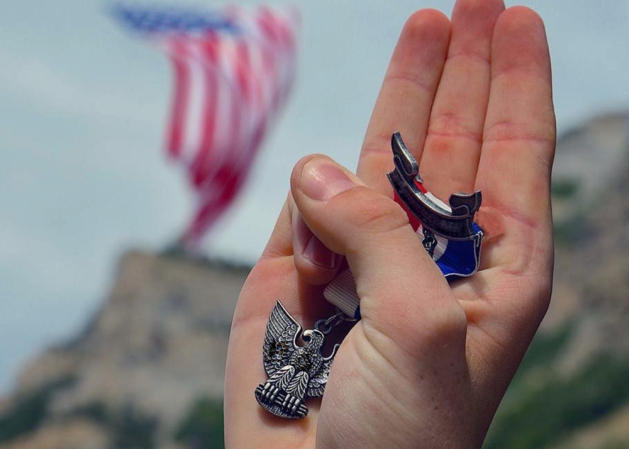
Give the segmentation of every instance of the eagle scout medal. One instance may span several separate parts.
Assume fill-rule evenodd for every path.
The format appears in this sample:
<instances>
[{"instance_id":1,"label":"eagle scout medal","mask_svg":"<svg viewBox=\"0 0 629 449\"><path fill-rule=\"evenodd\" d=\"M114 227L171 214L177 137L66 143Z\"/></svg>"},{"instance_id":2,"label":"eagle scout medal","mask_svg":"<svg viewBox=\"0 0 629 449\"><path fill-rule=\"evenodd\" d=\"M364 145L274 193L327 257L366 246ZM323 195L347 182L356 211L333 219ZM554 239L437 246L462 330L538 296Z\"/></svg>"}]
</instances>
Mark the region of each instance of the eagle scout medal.
<instances>
[{"instance_id":1,"label":"eagle scout medal","mask_svg":"<svg viewBox=\"0 0 629 449\"><path fill-rule=\"evenodd\" d=\"M327 334L336 326L344 321L360 320L360 302L352 272L348 269L339 274L324 290L326 300L336 306L339 313L325 320L318 321L313 329L302 332L302 328L278 300L271 314L267 326L263 348L263 364L269 378L255 389L255 397L262 407L276 416L293 419L305 418L309 410L304 402L307 397L318 397L323 394L333 360L340 345L335 345L331 355L324 358L321 352ZM482 197L480 191L469 194L455 193L451 195L448 205L426 190L420 177L418 163L404 144L399 133L394 133L391 142L395 169L387 176L394 189L394 198L406 212L410 222L426 250L448 281L473 275L479 267L483 230L472 220L481 205ZM297 344L300 333L305 344L301 346Z\"/></svg>"}]
</instances>

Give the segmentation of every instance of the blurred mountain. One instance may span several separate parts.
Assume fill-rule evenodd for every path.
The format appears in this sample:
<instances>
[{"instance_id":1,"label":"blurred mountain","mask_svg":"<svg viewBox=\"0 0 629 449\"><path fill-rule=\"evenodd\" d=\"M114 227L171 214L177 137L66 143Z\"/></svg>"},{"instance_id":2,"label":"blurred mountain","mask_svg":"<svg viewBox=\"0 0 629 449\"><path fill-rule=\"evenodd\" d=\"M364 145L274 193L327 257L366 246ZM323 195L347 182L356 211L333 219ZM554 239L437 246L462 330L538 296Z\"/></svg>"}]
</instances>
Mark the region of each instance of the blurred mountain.
<instances>
[{"instance_id":1,"label":"blurred mountain","mask_svg":"<svg viewBox=\"0 0 629 449\"><path fill-rule=\"evenodd\" d=\"M185 258L132 251L122 256L112 288L101 308L82 334L62 345L49 349L27 366L20 377L17 391L0 405L0 447L16 449L66 449L222 447L222 398L226 352L231 319L238 294L250 268L225 263L193 261ZM208 443L199 446L198 439Z\"/></svg>"},{"instance_id":2,"label":"blurred mountain","mask_svg":"<svg viewBox=\"0 0 629 449\"><path fill-rule=\"evenodd\" d=\"M67 343L49 349L23 369L16 392L0 403L0 448L19 449L187 449L222 447L222 393L228 332L235 302L249 268L215 261L196 262L180 256L131 251L122 257L110 293L83 333ZM558 142L553 187L556 245L555 284L552 305L500 408L486 442L485 449L629 449L629 337L629 202L626 185L629 168L629 113L600 116L563 135Z\"/></svg>"}]
</instances>

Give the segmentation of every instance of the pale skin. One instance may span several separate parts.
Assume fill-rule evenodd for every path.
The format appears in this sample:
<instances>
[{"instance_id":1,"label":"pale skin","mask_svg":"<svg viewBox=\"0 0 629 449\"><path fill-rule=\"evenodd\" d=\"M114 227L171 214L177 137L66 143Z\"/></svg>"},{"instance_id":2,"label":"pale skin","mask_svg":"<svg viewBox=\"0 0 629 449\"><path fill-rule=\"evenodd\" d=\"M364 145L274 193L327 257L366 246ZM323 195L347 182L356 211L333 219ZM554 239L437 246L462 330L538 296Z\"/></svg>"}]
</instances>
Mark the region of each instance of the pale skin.
<instances>
[{"instance_id":1,"label":"pale skin","mask_svg":"<svg viewBox=\"0 0 629 449\"><path fill-rule=\"evenodd\" d=\"M402 31L371 117L360 154L356 176L324 155L307 156L297 163L292 174L290 194L263 254L246 281L238 301L230 339L225 390L225 428L227 448L480 448L495 412L547 308L551 292L553 260L550 179L555 143L555 131L549 53L542 19L526 7L505 8L501 0L457 0L450 20L436 10L420 10L409 18ZM274 417L257 405L253 390L267 378L262 365L262 343L269 314L278 298L305 327L331 314L321 290L335 275L344 257L355 276L363 317L346 336L333 364L323 400L308 400L309 414L304 420L290 421ZM448 284L415 235L403 210L395 203L385 174L393 169L389 137L398 130L418 161L427 188L445 200L453 192L483 191L483 203L476 219L485 232L480 271L471 278Z\"/></svg>"}]
</instances>

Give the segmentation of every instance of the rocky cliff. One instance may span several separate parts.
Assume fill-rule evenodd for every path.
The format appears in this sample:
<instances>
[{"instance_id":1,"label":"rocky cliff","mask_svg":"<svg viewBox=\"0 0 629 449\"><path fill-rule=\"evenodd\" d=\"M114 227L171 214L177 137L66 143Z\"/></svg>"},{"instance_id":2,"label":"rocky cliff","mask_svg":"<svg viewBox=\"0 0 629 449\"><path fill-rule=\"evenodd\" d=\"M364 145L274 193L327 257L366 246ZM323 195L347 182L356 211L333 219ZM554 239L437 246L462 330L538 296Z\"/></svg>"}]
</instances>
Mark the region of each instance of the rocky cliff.
<instances>
[{"instance_id":1,"label":"rocky cliff","mask_svg":"<svg viewBox=\"0 0 629 449\"><path fill-rule=\"evenodd\" d=\"M47 350L22 371L17 391L0 403L0 448L62 449L151 448L220 448L222 444L221 399L229 324L238 293L249 269L217 262L195 262L182 258L131 251L120 260L113 286L102 306L84 332L71 341ZM556 241L555 286L551 308L497 415L484 448L533 449L629 449L629 205L626 186L629 163L629 113L600 116L565 134L558 143L553 189Z\"/></svg>"},{"instance_id":2,"label":"rocky cliff","mask_svg":"<svg viewBox=\"0 0 629 449\"><path fill-rule=\"evenodd\" d=\"M197 411L216 415L215 419L220 421L226 351L231 318L239 292L249 268L226 264L195 262L185 259L131 251L120 260L113 286L102 307L82 334L71 341L48 350L23 370L16 393L4 403L0 423L0 446L10 448L98 449L111 447L128 448L177 447L176 440L186 443L186 420ZM222 439L217 434L209 438Z\"/></svg>"}]
</instances>

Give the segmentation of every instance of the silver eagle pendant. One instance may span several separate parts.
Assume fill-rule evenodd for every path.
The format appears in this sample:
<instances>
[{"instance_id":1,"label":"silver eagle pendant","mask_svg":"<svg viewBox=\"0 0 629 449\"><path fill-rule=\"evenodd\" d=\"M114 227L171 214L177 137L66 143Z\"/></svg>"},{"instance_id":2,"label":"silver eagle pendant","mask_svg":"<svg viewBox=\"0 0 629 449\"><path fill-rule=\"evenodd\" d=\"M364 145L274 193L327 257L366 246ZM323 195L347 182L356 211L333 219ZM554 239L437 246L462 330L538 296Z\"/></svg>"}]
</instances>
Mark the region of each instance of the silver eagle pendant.
<instances>
[{"instance_id":1,"label":"silver eagle pendant","mask_svg":"<svg viewBox=\"0 0 629 449\"><path fill-rule=\"evenodd\" d=\"M297 341L302 331L302 327L286 310L278 300L268 321L263 348L263 362L268 379L256 387L255 396L259 404L270 413L283 418L298 419L306 417L308 409L304 402L307 397L319 397L323 394L333 360L340 345L336 344L330 356L324 357L321 352L327 333L344 318L339 314L316 323L314 329L304 331L302 336L303 346L298 346Z\"/></svg>"}]
</instances>

